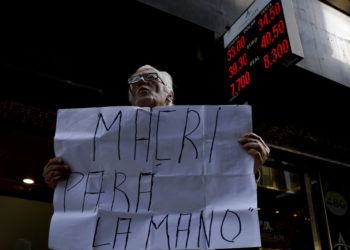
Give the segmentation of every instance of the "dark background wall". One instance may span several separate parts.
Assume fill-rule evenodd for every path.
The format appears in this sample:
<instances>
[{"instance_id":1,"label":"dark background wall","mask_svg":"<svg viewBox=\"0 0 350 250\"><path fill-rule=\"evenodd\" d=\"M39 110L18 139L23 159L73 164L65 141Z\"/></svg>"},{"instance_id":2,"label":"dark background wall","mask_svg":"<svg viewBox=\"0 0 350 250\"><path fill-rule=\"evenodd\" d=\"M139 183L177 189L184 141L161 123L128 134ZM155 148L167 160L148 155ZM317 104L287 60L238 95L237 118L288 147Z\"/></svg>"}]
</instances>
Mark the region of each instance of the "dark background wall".
<instances>
[{"instance_id":1,"label":"dark background wall","mask_svg":"<svg viewBox=\"0 0 350 250\"><path fill-rule=\"evenodd\" d=\"M222 78L222 46L220 40L215 40L213 33L188 22L159 11L136 1L125 1L114 5L66 6L17 6L13 8L4 8L0 21L1 38L0 43L0 160L3 167L0 176L0 193L50 201L52 192L44 183L41 177L42 168L53 155L53 140L57 108L65 108L122 105L128 105L127 79L136 69L144 64L150 64L162 70L166 70L173 76L175 85L175 104L216 104L229 102L223 97ZM21 179L27 176L35 178L37 184L30 187L21 184Z\"/></svg>"},{"instance_id":2,"label":"dark background wall","mask_svg":"<svg viewBox=\"0 0 350 250\"><path fill-rule=\"evenodd\" d=\"M168 71L174 76L175 83L178 87L179 93L176 99L184 103L215 102L215 100L206 98L206 94L210 92L214 95L220 94L220 88L216 88L218 73L222 59L218 52L221 47L214 38L213 33L188 22L159 11L138 2L129 1L121 6L90 6L79 9L66 8L62 9L38 10L23 11L9 17L2 24L1 56L0 61L3 70L7 71L12 70L5 80L13 83L10 88L20 95L24 92L39 97L38 102L63 104L67 106L90 104L95 105L101 105L101 100L91 100L90 96L80 95L76 104L71 99L75 96L67 92L65 88L74 85L63 81L68 80L78 84L68 92L91 94L95 98L103 91L102 104L127 104L127 98L125 94L127 88L126 81L129 75L138 67L147 63ZM65 101L62 97L69 94L74 96L66 96Z\"/></svg>"},{"instance_id":3,"label":"dark background wall","mask_svg":"<svg viewBox=\"0 0 350 250\"><path fill-rule=\"evenodd\" d=\"M135 1L125 1L120 5L61 6L18 6L10 9L4 8L0 21L1 38L0 43L0 159L2 166L0 177L0 193L23 196L41 200L51 201L52 191L45 185L41 177L42 168L53 154L53 141L56 109L65 108L118 105L128 105L127 96L127 79L136 68L144 64L150 64L168 72L174 77L175 87L175 104L229 104L229 97L225 91L223 80L223 47L221 38L216 39L213 33L200 27ZM250 102L253 106L254 122L254 131L262 135L268 143L291 148L341 161L350 162L349 125L347 120L350 95L349 89L294 66L290 68L277 70L261 78L251 94ZM23 186L20 179L29 175L36 179L37 185L31 187Z\"/></svg>"}]
</instances>

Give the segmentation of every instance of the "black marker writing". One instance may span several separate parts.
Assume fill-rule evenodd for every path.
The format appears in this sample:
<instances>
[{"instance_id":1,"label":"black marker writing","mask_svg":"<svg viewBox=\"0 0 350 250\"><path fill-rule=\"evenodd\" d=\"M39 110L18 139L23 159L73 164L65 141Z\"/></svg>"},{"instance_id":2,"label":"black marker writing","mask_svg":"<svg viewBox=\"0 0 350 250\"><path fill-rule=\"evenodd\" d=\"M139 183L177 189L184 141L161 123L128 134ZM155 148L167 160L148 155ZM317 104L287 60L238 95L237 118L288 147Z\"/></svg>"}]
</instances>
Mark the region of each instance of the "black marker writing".
<instances>
[{"instance_id":1,"label":"black marker writing","mask_svg":"<svg viewBox=\"0 0 350 250\"><path fill-rule=\"evenodd\" d=\"M84 178L84 174L79 172L71 172L66 182L66 183L64 191L63 204L63 209L65 213L66 211L66 195L68 191L69 191L81 182ZM74 184L70 186L69 185L71 181L72 178L73 180L75 175L79 175L80 177L77 182L74 182Z\"/></svg>"},{"instance_id":2,"label":"black marker writing","mask_svg":"<svg viewBox=\"0 0 350 250\"><path fill-rule=\"evenodd\" d=\"M208 234L205 225L205 221L203 215L203 211L202 209L200 216L199 226L198 237L197 245L198 249L200 246L201 232L201 230L203 226L205 240L206 240L207 245L208 249L210 247L211 235L212 226L213 220L214 211L212 209L210 222L209 229L209 236Z\"/></svg>"},{"instance_id":3,"label":"black marker writing","mask_svg":"<svg viewBox=\"0 0 350 250\"><path fill-rule=\"evenodd\" d=\"M146 111L142 109L137 109L135 117L135 136L134 153L134 160L136 159L137 149L137 142L140 141L148 141L147 148L146 162L148 162L149 152L150 143L151 127L152 116L152 112ZM139 111L147 112L147 113L149 116L148 136L149 137L144 137L138 138L138 121Z\"/></svg>"},{"instance_id":4,"label":"black marker writing","mask_svg":"<svg viewBox=\"0 0 350 250\"><path fill-rule=\"evenodd\" d=\"M118 235L125 235L125 240L124 249L127 249L127 246L130 232L130 228L132 219L130 218L120 218L118 217L115 233L114 241L113 245L113 249L114 249L116 244ZM124 231L119 232L119 227L121 222L124 222L125 220L128 224L127 225L127 229Z\"/></svg>"},{"instance_id":5,"label":"black marker writing","mask_svg":"<svg viewBox=\"0 0 350 250\"><path fill-rule=\"evenodd\" d=\"M189 110L189 108L187 109L186 120L185 125L183 133L181 150L179 156L178 163L182 162L181 161L183 151L185 142L185 138L186 139L191 143L195 150L196 154L196 160L198 157L198 151L194 143L188 136L192 134L199 126L200 122L200 116L197 111L193 110ZM187 132L188 119L190 111L196 114L198 121L194 129L193 129L189 132Z\"/></svg>"},{"instance_id":6,"label":"black marker writing","mask_svg":"<svg viewBox=\"0 0 350 250\"><path fill-rule=\"evenodd\" d=\"M170 250L170 243L169 228L168 219L168 215L166 215L157 226L156 224L153 219L154 219L153 215L150 221L149 226L148 233L146 241L145 249L148 249L148 244L151 232L151 226L157 230L158 230L165 220L166 221L165 228L165 229L167 240L168 249Z\"/></svg>"},{"instance_id":7,"label":"black marker writing","mask_svg":"<svg viewBox=\"0 0 350 250\"><path fill-rule=\"evenodd\" d=\"M187 248L188 244L189 234L190 236L190 230L192 214L186 214L180 213L178 220L176 234L175 248L177 248L179 236L179 232L183 231L186 232L187 232L186 239L185 248ZM187 220L187 224L185 221L185 225L186 224L184 228L181 228L181 226L182 218L186 216L188 216Z\"/></svg>"},{"instance_id":8,"label":"black marker writing","mask_svg":"<svg viewBox=\"0 0 350 250\"><path fill-rule=\"evenodd\" d=\"M221 107L219 107L216 114L216 118L214 130L212 141L210 152L209 163L211 163L211 159L212 155L213 147L216 135L217 126L218 120L219 112L221 109Z\"/></svg>"},{"instance_id":9,"label":"black marker writing","mask_svg":"<svg viewBox=\"0 0 350 250\"><path fill-rule=\"evenodd\" d=\"M109 131L119 117L118 132L117 145L118 157L119 161L121 159L120 154L120 139L121 127L122 111L119 111L117 115L114 119L112 123L108 127L103 116L100 112L98 115L98 120L97 122L93 140L93 161L95 161L96 157L96 137L101 120L102 120L103 125L106 130Z\"/></svg>"},{"instance_id":10,"label":"black marker writing","mask_svg":"<svg viewBox=\"0 0 350 250\"><path fill-rule=\"evenodd\" d=\"M89 172L87 178L85 188L83 201L82 208L82 212L84 212L84 209L86 197L87 194L92 195L98 195L95 206L95 212L98 205L102 191L102 190L104 171L98 171L94 172ZM98 186L98 184L93 184L89 185L90 181L92 179L90 178L95 179L95 177L90 177L95 175L98 175L100 184L99 186L99 190L95 191L91 190L87 190L88 188L88 186L93 187ZM94 180L91 181L92 182L94 182Z\"/></svg>"},{"instance_id":11,"label":"black marker writing","mask_svg":"<svg viewBox=\"0 0 350 250\"><path fill-rule=\"evenodd\" d=\"M165 113L177 111L175 110L161 110L159 111L158 112L158 117L156 131L156 147L155 152L156 150L155 156L156 154L156 160L162 161L167 160L171 160L171 158L159 158L158 155L158 151L159 145L158 147L159 141L159 128L161 113Z\"/></svg>"},{"instance_id":12,"label":"black marker writing","mask_svg":"<svg viewBox=\"0 0 350 250\"><path fill-rule=\"evenodd\" d=\"M138 194L137 199L136 212L137 212L139 207L140 195L143 194L149 194L148 203L148 211L150 210L152 198L153 184L154 173L140 173L139 177L138 188ZM149 183L149 186L147 190L145 187L145 190L141 190L141 184L144 179L146 180L143 182Z\"/></svg>"},{"instance_id":13,"label":"black marker writing","mask_svg":"<svg viewBox=\"0 0 350 250\"><path fill-rule=\"evenodd\" d=\"M98 229L100 224L100 219L101 219L99 216L98 218L95 229L93 243L93 247L97 247L107 245L111 244L110 243L106 243L96 244L96 238Z\"/></svg>"},{"instance_id":14,"label":"black marker writing","mask_svg":"<svg viewBox=\"0 0 350 250\"><path fill-rule=\"evenodd\" d=\"M126 193L126 192L119 188L125 181L126 179L126 175L124 173L115 171L115 175L114 184L113 194L113 198L111 207L111 211L113 210L116 193L116 191L117 191L121 192L124 196L127 203L127 212L129 212L130 208L130 202L128 197ZM122 177L121 178L122 180L118 182L118 175Z\"/></svg>"},{"instance_id":15,"label":"black marker writing","mask_svg":"<svg viewBox=\"0 0 350 250\"><path fill-rule=\"evenodd\" d=\"M222 239L229 242L234 242L235 239L240 235L241 231L241 222L240 218L237 213L234 212L230 210L226 210L225 214L223 218L220 231L221 233ZM229 213L233 215L233 219L229 222L230 225L235 226L237 225L237 232L233 237L232 235L232 239L228 239L228 238L224 236L223 227L224 229L224 224L228 218L227 216ZM232 220L235 220L233 223ZM234 231L233 229L232 231Z\"/></svg>"}]
</instances>

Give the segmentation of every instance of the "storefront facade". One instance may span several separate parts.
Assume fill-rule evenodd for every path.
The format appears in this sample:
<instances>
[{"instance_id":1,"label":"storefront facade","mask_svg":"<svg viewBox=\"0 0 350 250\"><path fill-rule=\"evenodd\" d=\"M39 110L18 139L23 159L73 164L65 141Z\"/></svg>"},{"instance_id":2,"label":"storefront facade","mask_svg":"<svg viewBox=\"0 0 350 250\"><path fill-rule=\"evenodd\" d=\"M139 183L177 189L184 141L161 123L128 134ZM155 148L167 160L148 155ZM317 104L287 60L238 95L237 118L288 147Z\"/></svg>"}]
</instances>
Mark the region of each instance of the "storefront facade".
<instances>
[{"instance_id":1,"label":"storefront facade","mask_svg":"<svg viewBox=\"0 0 350 250\"><path fill-rule=\"evenodd\" d=\"M350 183L350 139L348 113L350 94L349 72L350 66L350 39L338 36L340 31L331 33L322 29L307 29L313 23L312 16L305 12L316 0L294 1L301 33L301 41L309 46L304 48L305 57L298 65L279 70L262 76L246 100L253 108L253 130L264 138L271 149L271 155L257 177L259 214L262 245L261 249L330 249L341 250L350 249ZM137 20L125 30L117 29L112 24L113 14L106 15L104 22L96 22L101 25L95 28L93 20L86 28L81 39L74 35L80 26L76 25L70 31L76 42L64 48L58 47L66 41L64 33L58 39L55 31L51 34L55 41L47 51L59 58L60 51L68 50L69 59L48 69L53 76L59 71L63 75L52 78L49 74L37 74L33 71L23 70L25 64L12 67L17 59L9 52L3 56L14 60L1 67L2 78L7 84L1 95L0 105L1 137L0 159L4 165L0 190L2 195L51 202L52 192L41 178L36 186L29 188L15 182L5 182L5 176L16 181L24 170L33 170L40 179L42 167L53 154L52 146L57 108L118 105L127 105L127 75L138 66L145 63L157 66L172 73L177 86L175 104L232 104L222 91L224 87L223 78L223 46L221 36L228 24L224 22L211 28L220 27L221 34L197 27L181 18L175 18L142 4L131 4L130 9ZM62 73L67 62L71 63L77 57L81 67L72 67ZM46 68L54 59L48 56L41 58ZM121 55L114 48L119 46L127 51L127 56ZM35 58L36 54L26 53L23 48L24 58ZM198 6L209 9L214 6L203 3L197 2ZM121 38L113 40L111 34L117 30ZM168 30L163 30L159 23L160 18L166 25ZM96 45L94 51L87 55L86 51ZM89 42L90 34L96 35L95 40ZM349 20L348 16L342 12L342 20ZM334 10L327 5L328 14ZM39 36L38 41L42 40L44 36ZM314 37L320 40L315 44ZM54 89L55 95L50 95ZM34 148L41 153L34 152ZM328 36L322 37L326 32Z\"/></svg>"}]
</instances>

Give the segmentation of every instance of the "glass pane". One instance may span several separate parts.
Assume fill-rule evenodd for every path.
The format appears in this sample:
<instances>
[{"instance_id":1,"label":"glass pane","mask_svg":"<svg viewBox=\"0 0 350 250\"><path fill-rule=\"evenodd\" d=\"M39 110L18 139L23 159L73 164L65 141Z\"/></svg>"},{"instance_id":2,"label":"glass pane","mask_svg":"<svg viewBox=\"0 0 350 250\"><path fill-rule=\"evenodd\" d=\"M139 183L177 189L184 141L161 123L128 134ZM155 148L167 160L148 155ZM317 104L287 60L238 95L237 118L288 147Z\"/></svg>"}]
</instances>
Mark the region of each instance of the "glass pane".
<instances>
[{"instance_id":1,"label":"glass pane","mask_svg":"<svg viewBox=\"0 0 350 250\"><path fill-rule=\"evenodd\" d=\"M349 181L350 177L350 169L329 169L328 171L324 171L321 176L322 177L323 187L324 200L327 213L327 217L328 221L332 244L334 249L350 249L350 214L349 210L350 198L350 185Z\"/></svg>"},{"instance_id":2,"label":"glass pane","mask_svg":"<svg viewBox=\"0 0 350 250\"><path fill-rule=\"evenodd\" d=\"M258 200L260 224L262 243L262 249L266 250L269 249L294 249L298 250L307 249L314 249L313 244L313 240L311 230L310 218L308 212L305 189L303 185L303 176L299 174L275 168L263 167L260 174L260 178L258 181Z\"/></svg>"},{"instance_id":3,"label":"glass pane","mask_svg":"<svg viewBox=\"0 0 350 250\"><path fill-rule=\"evenodd\" d=\"M258 186L261 187L278 191L283 191L287 193L295 193L299 191L300 191L300 183L299 176L296 174L288 171L272 168L267 167L263 167L260 171L261 174L258 182Z\"/></svg>"}]
</instances>

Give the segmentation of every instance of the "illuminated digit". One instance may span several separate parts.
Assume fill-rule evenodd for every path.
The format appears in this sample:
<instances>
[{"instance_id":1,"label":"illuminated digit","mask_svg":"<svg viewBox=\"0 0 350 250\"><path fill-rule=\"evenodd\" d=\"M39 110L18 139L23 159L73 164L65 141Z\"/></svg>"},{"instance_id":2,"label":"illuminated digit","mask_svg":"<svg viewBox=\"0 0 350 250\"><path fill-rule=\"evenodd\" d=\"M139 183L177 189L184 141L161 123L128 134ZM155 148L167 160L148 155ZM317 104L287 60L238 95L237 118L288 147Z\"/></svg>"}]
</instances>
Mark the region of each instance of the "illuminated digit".
<instances>
[{"instance_id":1,"label":"illuminated digit","mask_svg":"<svg viewBox=\"0 0 350 250\"><path fill-rule=\"evenodd\" d=\"M271 44L272 40L270 31L269 33L268 31L265 36L266 36L266 41L268 45Z\"/></svg>"},{"instance_id":2,"label":"illuminated digit","mask_svg":"<svg viewBox=\"0 0 350 250\"><path fill-rule=\"evenodd\" d=\"M267 47L265 35L263 35L262 38L261 44L261 48L266 48Z\"/></svg>"},{"instance_id":3,"label":"illuminated digit","mask_svg":"<svg viewBox=\"0 0 350 250\"><path fill-rule=\"evenodd\" d=\"M240 47L240 40L238 40L236 44L236 50L238 54L241 48Z\"/></svg>"},{"instance_id":4,"label":"illuminated digit","mask_svg":"<svg viewBox=\"0 0 350 250\"><path fill-rule=\"evenodd\" d=\"M283 51L283 46L280 44L278 44L277 47L277 56L278 58L282 58L283 54L284 54Z\"/></svg>"},{"instance_id":5,"label":"illuminated digit","mask_svg":"<svg viewBox=\"0 0 350 250\"><path fill-rule=\"evenodd\" d=\"M284 33L285 29L284 21L282 20L280 20L278 24L278 29L280 34Z\"/></svg>"},{"instance_id":6,"label":"illuminated digit","mask_svg":"<svg viewBox=\"0 0 350 250\"><path fill-rule=\"evenodd\" d=\"M266 69L270 67L270 63L269 56L267 53L263 58L264 62L264 66Z\"/></svg>"},{"instance_id":7,"label":"illuminated digit","mask_svg":"<svg viewBox=\"0 0 350 250\"><path fill-rule=\"evenodd\" d=\"M239 59L238 61L239 63L239 69L242 69L247 63L247 56L245 52Z\"/></svg>"},{"instance_id":8,"label":"illuminated digit","mask_svg":"<svg viewBox=\"0 0 350 250\"><path fill-rule=\"evenodd\" d=\"M227 54L227 61L230 62L233 57L233 53L232 52L233 46L232 46L228 49Z\"/></svg>"},{"instance_id":9,"label":"illuminated digit","mask_svg":"<svg viewBox=\"0 0 350 250\"><path fill-rule=\"evenodd\" d=\"M268 15L266 12L263 17L263 24L266 25L270 24L269 17L268 19Z\"/></svg>"},{"instance_id":10,"label":"illuminated digit","mask_svg":"<svg viewBox=\"0 0 350 250\"><path fill-rule=\"evenodd\" d=\"M275 5L275 12L278 16L281 12L281 6L279 2L276 2Z\"/></svg>"},{"instance_id":11,"label":"illuminated digit","mask_svg":"<svg viewBox=\"0 0 350 250\"><path fill-rule=\"evenodd\" d=\"M235 94L235 85L233 82L230 86L232 91L231 94L233 97Z\"/></svg>"},{"instance_id":12,"label":"illuminated digit","mask_svg":"<svg viewBox=\"0 0 350 250\"><path fill-rule=\"evenodd\" d=\"M230 47L227 51L227 61L230 62L231 58L230 49L231 49Z\"/></svg>"},{"instance_id":13,"label":"illuminated digit","mask_svg":"<svg viewBox=\"0 0 350 250\"><path fill-rule=\"evenodd\" d=\"M272 61L272 63L275 63L276 62L278 57L277 52L275 48L274 47L271 51L271 55L273 56Z\"/></svg>"},{"instance_id":14,"label":"illuminated digit","mask_svg":"<svg viewBox=\"0 0 350 250\"><path fill-rule=\"evenodd\" d=\"M249 71L246 71L244 75L241 76L241 88L243 89L249 84L250 80L250 75Z\"/></svg>"},{"instance_id":15,"label":"illuminated digit","mask_svg":"<svg viewBox=\"0 0 350 250\"><path fill-rule=\"evenodd\" d=\"M274 26L273 24L272 31L273 33L275 38L277 38L279 34L279 31L278 26L276 23Z\"/></svg>"},{"instance_id":16,"label":"illuminated digit","mask_svg":"<svg viewBox=\"0 0 350 250\"><path fill-rule=\"evenodd\" d=\"M239 61L240 65L240 69L245 66L244 63L244 55L240 57Z\"/></svg>"},{"instance_id":17,"label":"illuminated digit","mask_svg":"<svg viewBox=\"0 0 350 250\"><path fill-rule=\"evenodd\" d=\"M247 55L246 52L243 56L243 66L247 65L248 63Z\"/></svg>"},{"instance_id":18,"label":"illuminated digit","mask_svg":"<svg viewBox=\"0 0 350 250\"><path fill-rule=\"evenodd\" d=\"M276 14L274 8L274 6L272 6L269 8L269 12L271 20L273 20L275 18Z\"/></svg>"},{"instance_id":19,"label":"illuminated digit","mask_svg":"<svg viewBox=\"0 0 350 250\"><path fill-rule=\"evenodd\" d=\"M243 79L242 84L242 88L245 88L247 83L246 75L245 73L242 77Z\"/></svg>"},{"instance_id":20,"label":"illuminated digit","mask_svg":"<svg viewBox=\"0 0 350 250\"><path fill-rule=\"evenodd\" d=\"M245 47L245 38L243 35L237 42L236 46L237 48L236 47L237 52L238 52Z\"/></svg>"},{"instance_id":21,"label":"illuminated digit","mask_svg":"<svg viewBox=\"0 0 350 250\"><path fill-rule=\"evenodd\" d=\"M229 75L230 79L232 79L232 78L237 72L237 63L235 62L229 67L230 77Z\"/></svg>"},{"instance_id":22,"label":"illuminated digit","mask_svg":"<svg viewBox=\"0 0 350 250\"><path fill-rule=\"evenodd\" d=\"M232 64L229 68L229 74L230 72L229 77L231 80L234 74L233 73Z\"/></svg>"},{"instance_id":23,"label":"illuminated digit","mask_svg":"<svg viewBox=\"0 0 350 250\"><path fill-rule=\"evenodd\" d=\"M250 74L248 70L245 74L246 82L248 85L250 82Z\"/></svg>"},{"instance_id":24,"label":"illuminated digit","mask_svg":"<svg viewBox=\"0 0 350 250\"><path fill-rule=\"evenodd\" d=\"M282 41L282 45L284 53L288 53L289 49L289 43L287 39L285 39Z\"/></svg>"},{"instance_id":25,"label":"illuminated digit","mask_svg":"<svg viewBox=\"0 0 350 250\"><path fill-rule=\"evenodd\" d=\"M237 79L236 82L238 87L237 92L238 94L240 92L241 82L242 81L241 77Z\"/></svg>"},{"instance_id":26,"label":"illuminated digit","mask_svg":"<svg viewBox=\"0 0 350 250\"><path fill-rule=\"evenodd\" d=\"M231 60L235 57L237 53L235 49L235 46L233 45L230 50L231 52Z\"/></svg>"}]
</instances>

